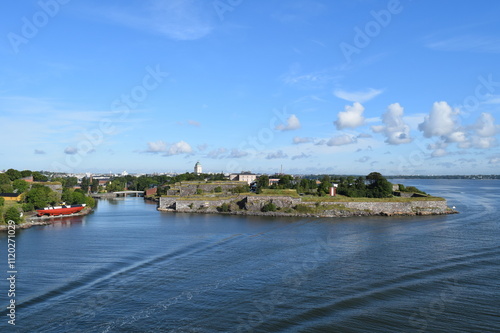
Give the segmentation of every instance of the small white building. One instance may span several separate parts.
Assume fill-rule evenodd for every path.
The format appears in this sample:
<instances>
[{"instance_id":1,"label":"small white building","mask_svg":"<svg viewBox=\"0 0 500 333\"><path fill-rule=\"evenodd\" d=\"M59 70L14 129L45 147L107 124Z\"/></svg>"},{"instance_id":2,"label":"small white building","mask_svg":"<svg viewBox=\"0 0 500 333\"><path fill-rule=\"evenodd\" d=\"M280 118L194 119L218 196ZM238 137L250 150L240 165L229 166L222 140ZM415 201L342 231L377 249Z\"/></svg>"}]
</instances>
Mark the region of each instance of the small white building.
<instances>
[{"instance_id":1,"label":"small white building","mask_svg":"<svg viewBox=\"0 0 500 333\"><path fill-rule=\"evenodd\" d=\"M194 168L194 172L197 176L198 175L202 173L202 167L199 161L195 164Z\"/></svg>"},{"instance_id":2,"label":"small white building","mask_svg":"<svg viewBox=\"0 0 500 333\"><path fill-rule=\"evenodd\" d=\"M248 171L244 172L243 172L229 175L229 180L234 181L244 181L248 183L249 185L256 180L257 176L257 175L252 173Z\"/></svg>"}]
</instances>

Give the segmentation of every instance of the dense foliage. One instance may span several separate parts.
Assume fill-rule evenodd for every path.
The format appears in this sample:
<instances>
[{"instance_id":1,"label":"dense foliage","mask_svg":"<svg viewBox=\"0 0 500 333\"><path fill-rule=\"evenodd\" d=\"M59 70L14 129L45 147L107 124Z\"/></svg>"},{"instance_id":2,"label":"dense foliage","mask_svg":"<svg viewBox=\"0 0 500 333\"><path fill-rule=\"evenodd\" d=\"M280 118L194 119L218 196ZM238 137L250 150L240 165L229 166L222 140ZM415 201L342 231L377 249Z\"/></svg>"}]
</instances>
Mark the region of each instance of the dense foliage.
<instances>
[{"instance_id":1,"label":"dense foliage","mask_svg":"<svg viewBox=\"0 0 500 333\"><path fill-rule=\"evenodd\" d=\"M7 222L11 220L13 221L17 224L19 224L21 220L20 213L15 207L8 207L3 217L5 222Z\"/></svg>"},{"instance_id":2,"label":"dense foliage","mask_svg":"<svg viewBox=\"0 0 500 333\"><path fill-rule=\"evenodd\" d=\"M277 210L277 206L273 203L271 202L269 202L265 204L261 209L262 212L273 212Z\"/></svg>"},{"instance_id":3,"label":"dense foliage","mask_svg":"<svg viewBox=\"0 0 500 333\"><path fill-rule=\"evenodd\" d=\"M365 177L357 177L351 176L345 177L325 175L313 177L294 178L289 175L275 175L273 176L263 175L258 178L256 182L257 186L257 193L262 193L262 190L267 188L276 189L296 189L298 193L303 194L323 196L328 195L332 186L337 185L337 193L343 195L351 197L383 198L392 196L392 184L378 172L373 172ZM269 185L269 178L279 180L277 184Z\"/></svg>"}]
</instances>

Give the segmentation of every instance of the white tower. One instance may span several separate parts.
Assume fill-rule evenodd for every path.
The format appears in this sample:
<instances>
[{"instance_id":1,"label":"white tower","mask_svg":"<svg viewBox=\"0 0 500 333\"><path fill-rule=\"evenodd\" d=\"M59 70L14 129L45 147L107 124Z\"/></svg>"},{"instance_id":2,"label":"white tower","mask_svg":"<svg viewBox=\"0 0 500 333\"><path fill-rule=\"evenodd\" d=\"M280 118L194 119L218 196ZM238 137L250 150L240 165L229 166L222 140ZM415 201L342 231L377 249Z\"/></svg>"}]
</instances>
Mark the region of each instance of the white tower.
<instances>
[{"instance_id":1,"label":"white tower","mask_svg":"<svg viewBox=\"0 0 500 333\"><path fill-rule=\"evenodd\" d=\"M195 164L194 169L194 173L198 175L202 173L202 167L199 161Z\"/></svg>"}]
</instances>

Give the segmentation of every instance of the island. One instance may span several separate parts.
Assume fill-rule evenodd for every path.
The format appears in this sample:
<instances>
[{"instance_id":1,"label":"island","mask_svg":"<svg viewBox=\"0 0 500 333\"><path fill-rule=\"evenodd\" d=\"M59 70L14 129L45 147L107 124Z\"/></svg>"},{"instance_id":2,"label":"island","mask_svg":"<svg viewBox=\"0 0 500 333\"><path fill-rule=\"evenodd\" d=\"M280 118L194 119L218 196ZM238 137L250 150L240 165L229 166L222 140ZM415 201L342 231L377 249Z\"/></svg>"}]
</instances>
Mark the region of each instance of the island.
<instances>
[{"instance_id":1,"label":"island","mask_svg":"<svg viewBox=\"0 0 500 333\"><path fill-rule=\"evenodd\" d=\"M275 179L264 175L256 178L255 182L239 181L182 181L169 186L165 194L157 198L159 212L196 213L308 217L390 216L438 215L458 213L457 211L448 207L447 202L444 198L432 196L414 187L406 187L401 184L392 184L379 173L374 172L365 177L342 177L335 179L325 175L321 181L304 179L298 181L287 175L277 175Z\"/></svg>"}]
</instances>

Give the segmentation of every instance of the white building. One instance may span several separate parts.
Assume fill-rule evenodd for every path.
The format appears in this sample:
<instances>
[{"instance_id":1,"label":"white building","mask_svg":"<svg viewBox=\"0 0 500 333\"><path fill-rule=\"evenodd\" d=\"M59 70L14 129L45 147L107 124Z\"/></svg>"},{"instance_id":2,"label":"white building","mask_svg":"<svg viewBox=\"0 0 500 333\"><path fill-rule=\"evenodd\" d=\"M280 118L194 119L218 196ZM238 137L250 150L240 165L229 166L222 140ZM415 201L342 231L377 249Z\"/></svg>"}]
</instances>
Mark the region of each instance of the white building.
<instances>
[{"instance_id":1,"label":"white building","mask_svg":"<svg viewBox=\"0 0 500 333\"><path fill-rule=\"evenodd\" d=\"M244 181L248 183L249 185L256 180L257 176L257 175L247 171L248 172L243 172L236 174L230 174L229 176L229 180L236 181Z\"/></svg>"},{"instance_id":2,"label":"white building","mask_svg":"<svg viewBox=\"0 0 500 333\"><path fill-rule=\"evenodd\" d=\"M198 175L202 173L202 167L199 161L195 164L194 169L194 173Z\"/></svg>"}]
</instances>

